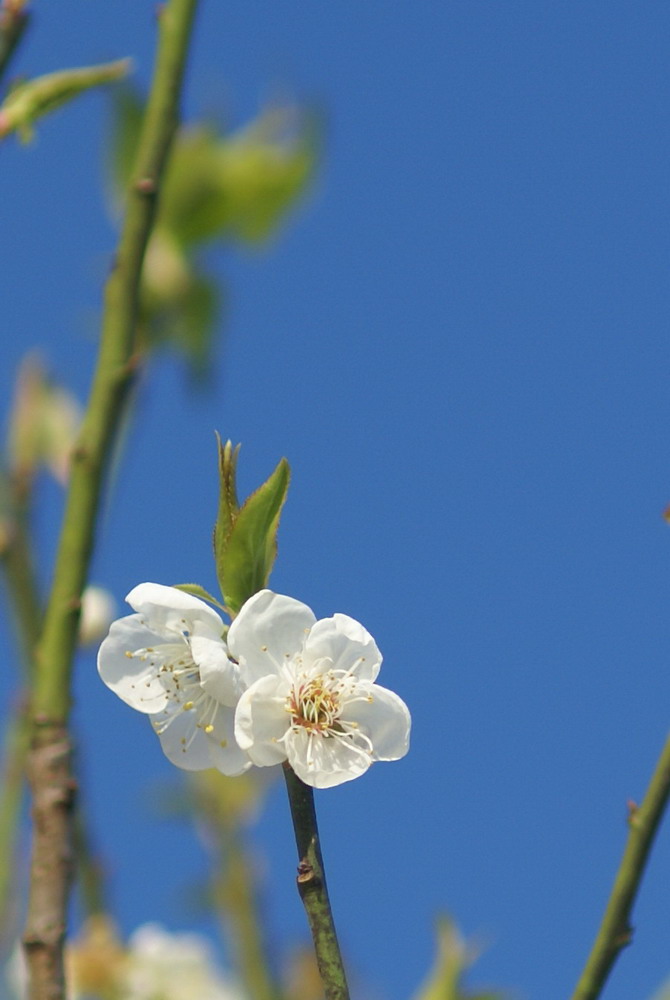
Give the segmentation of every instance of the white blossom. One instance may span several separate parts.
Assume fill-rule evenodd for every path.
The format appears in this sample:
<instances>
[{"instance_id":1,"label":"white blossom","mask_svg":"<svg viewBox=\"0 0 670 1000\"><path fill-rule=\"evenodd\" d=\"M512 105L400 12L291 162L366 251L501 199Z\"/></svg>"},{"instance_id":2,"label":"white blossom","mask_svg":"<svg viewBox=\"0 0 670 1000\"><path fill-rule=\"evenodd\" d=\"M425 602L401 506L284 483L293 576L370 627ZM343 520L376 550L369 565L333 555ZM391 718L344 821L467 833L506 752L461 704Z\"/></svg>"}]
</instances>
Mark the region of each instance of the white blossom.
<instances>
[{"instance_id":1,"label":"white blossom","mask_svg":"<svg viewBox=\"0 0 670 1000\"><path fill-rule=\"evenodd\" d=\"M296 600L264 589L247 601L229 629L228 652L238 661L243 688L235 714L235 733L238 744L257 766L268 766L287 760L300 779L318 789L336 785L362 775L374 761L399 759L408 751L410 716L406 705L396 694L374 683L383 660L372 636L356 621L342 613L318 622L310 608Z\"/></svg>"},{"instance_id":2,"label":"white blossom","mask_svg":"<svg viewBox=\"0 0 670 1000\"><path fill-rule=\"evenodd\" d=\"M117 612L117 606L109 591L99 586L90 585L85 588L82 596L78 638L80 644L84 646L91 646L98 643L108 630Z\"/></svg>"},{"instance_id":3,"label":"white blossom","mask_svg":"<svg viewBox=\"0 0 670 1000\"><path fill-rule=\"evenodd\" d=\"M123 996L128 1000L192 1000L199 997L208 1000L241 1000L240 990L225 979L213 960L212 951L208 941L200 935L193 933L170 933L157 924L145 924L134 931L129 942L128 957L123 976Z\"/></svg>"},{"instance_id":4,"label":"white blossom","mask_svg":"<svg viewBox=\"0 0 670 1000\"><path fill-rule=\"evenodd\" d=\"M148 715L166 756L176 765L187 770L199 770L215 767L227 775L240 774L250 766L249 758L237 745L234 735L234 708L241 689L237 665L230 660L223 636L223 622L215 611L198 598L174 588L152 583L143 583L133 588L126 599L136 613L114 622L98 653L98 670L103 681L125 702L133 708Z\"/></svg>"}]
</instances>

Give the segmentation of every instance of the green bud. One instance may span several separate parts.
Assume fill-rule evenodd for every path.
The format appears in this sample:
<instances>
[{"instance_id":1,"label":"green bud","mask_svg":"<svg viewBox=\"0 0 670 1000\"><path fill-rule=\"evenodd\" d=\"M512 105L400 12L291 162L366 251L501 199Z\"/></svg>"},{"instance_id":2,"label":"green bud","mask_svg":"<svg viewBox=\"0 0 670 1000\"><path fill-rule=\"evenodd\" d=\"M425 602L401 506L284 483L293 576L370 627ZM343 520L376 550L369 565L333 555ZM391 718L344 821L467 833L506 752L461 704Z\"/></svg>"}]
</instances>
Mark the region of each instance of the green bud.
<instances>
[{"instance_id":1,"label":"green bud","mask_svg":"<svg viewBox=\"0 0 670 1000\"><path fill-rule=\"evenodd\" d=\"M236 485L236 469L239 446L234 448L229 440L224 446L219 440L219 461L220 491L218 515L214 533L214 549L217 575L226 606L232 616L236 615L245 601L266 586L276 557L278 523L289 485L290 469L286 459L281 459L271 476L239 506Z\"/></svg>"}]
</instances>

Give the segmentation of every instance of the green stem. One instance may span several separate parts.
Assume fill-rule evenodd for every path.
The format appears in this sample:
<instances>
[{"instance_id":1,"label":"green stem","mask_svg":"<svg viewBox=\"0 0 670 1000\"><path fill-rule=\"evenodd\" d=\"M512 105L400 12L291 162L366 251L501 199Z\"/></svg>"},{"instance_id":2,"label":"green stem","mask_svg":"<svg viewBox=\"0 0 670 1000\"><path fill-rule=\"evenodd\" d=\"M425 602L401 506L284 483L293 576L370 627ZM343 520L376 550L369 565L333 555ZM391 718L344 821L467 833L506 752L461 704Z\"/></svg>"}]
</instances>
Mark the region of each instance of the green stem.
<instances>
[{"instance_id":1,"label":"green stem","mask_svg":"<svg viewBox=\"0 0 670 1000\"><path fill-rule=\"evenodd\" d=\"M349 990L330 905L321 853L314 801L313 790L298 778L288 764L283 765L299 857L297 886L304 905L311 931L318 965L325 992L325 1000L349 1000Z\"/></svg>"},{"instance_id":2,"label":"green stem","mask_svg":"<svg viewBox=\"0 0 670 1000\"><path fill-rule=\"evenodd\" d=\"M31 982L30 1000L62 1000L64 995L63 950L67 904L72 873L72 817L74 794L71 739L68 728L72 663L76 645L81 596L92 552L104 472L122 417L126 395L139 360L133 358L141 272L145 252L155 214L158 193L177 121L179 97L197 0L169 0L159 12L160 36L152 87L142 127L123 228L114 265L105 290L103 322L98 363L80 436L72 457L72 469L51 592L35 657L36 675L32 705L34 720L30 768L34 815L30 894L24 939Z\"/></svg>"},{"instance_id":3,"label":"green stem","mask_svg":"<svg viewBox=\"0 0 670 1000\"><path fill-rule=\"evenodd\" d=\"M177 122L177 109L191 26L197 0L171 0L160 10L160 40L154 79L143 125L122 234L112 271L105 290L103 326L98 363L80 436L72 457L72 469L52 589L46 613L43 634L37 650L38 672L34 706L36 715L59 720L67 718L70 700L70 672L76 640L81 597L91 556L103 474L123 412L126 395L140 360L133 356L142 264L155 213L159 187Z\"/></svg>"},{"instance_id":4,"label":"green stem","mask_svg":"<svg viewBox=\"0 0 670 1000\"><path fill-rule=\"evenodd\" d=\"M655 836L670 796L670 737L658 760L655 771L641 805L631 809L629 820L629 832L623 855L596 939L571 1000L596 1000L601 994L611 970L620 952L632 939L632 930L629 918L642 878Z\"/></svg>"}]
</instances>

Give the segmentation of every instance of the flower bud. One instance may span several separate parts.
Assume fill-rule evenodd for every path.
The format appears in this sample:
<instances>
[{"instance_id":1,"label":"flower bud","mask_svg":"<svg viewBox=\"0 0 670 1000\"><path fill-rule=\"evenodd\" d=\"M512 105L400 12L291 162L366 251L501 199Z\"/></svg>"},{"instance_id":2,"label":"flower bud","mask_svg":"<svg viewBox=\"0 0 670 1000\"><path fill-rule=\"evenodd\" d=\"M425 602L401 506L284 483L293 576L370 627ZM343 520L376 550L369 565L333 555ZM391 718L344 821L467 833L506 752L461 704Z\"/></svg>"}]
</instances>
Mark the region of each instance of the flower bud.
<instances>
[{"instance_id":1,"label":"flower bud","mask_svg":"<svg viewBox=\"0 0 670 1000\"><path fill-rule=\"evenodd\" d=\"M106 589L96 586L88 586L83 593L79 629L79 641L81 645L86 646L98 643L106 634L117 612L116 604L112 596Z\"/></svg>"}]
</instances>

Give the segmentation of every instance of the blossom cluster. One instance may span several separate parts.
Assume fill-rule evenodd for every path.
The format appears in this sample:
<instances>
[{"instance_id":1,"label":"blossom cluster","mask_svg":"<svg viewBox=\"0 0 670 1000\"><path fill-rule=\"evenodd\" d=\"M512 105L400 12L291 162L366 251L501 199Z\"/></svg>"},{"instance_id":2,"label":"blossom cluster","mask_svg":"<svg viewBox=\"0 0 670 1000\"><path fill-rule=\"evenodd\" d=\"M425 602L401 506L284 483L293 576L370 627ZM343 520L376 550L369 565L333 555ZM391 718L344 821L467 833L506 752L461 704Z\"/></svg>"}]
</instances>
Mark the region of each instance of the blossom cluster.
<instances>
[{"instance_id":1,"label":"blossom cluster","mask_svg":"<svg viewBox=\"0 0 670 1000\"><path fill-rule=\"evenodd\" d=\"M302 781L316 788L330 787L362 775L374 761L399 759L408 751L410 718L406 704L394 693L375 683L383 659L373 638L360 623L341 613L319 621L306 604L266 589L255 594L243 606L226 633L221 617L200 599L178 589L145 582L134 588L126 599L136 613L114 622L98 654L98 670L104 682L129 706L148 715L166 756L176 765L190 771L213 767L230 776L240 774L252 766L269 766L287 761Z\"/></svg>"},{"instance_id":2,"label":"blossom cluster","mask_svg":"<svg viewBox=\"0 0 670 1000\"><path fill-rule=\"evenodd\" d=\"M210 942L201 935L187 932L170 932L157 923L143 924L134 931L127 944L122 943L113 924L108 917L98 914L87 921L78 937L67 942L65 954L69 1000L86 1000L94 997L129 1000L191 1000L195 997L205 997L209 1000L244 1000L244 994L237 984L217 966ZM27 1000L29 994L27 969L23 950L17 945L5 971L9 995L18 1000Z\"/></svg>"}]
</instances>

